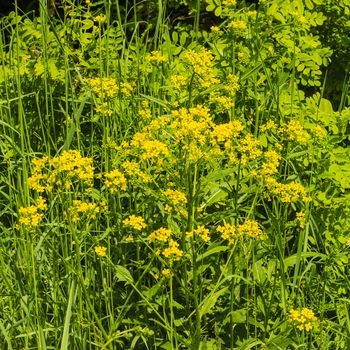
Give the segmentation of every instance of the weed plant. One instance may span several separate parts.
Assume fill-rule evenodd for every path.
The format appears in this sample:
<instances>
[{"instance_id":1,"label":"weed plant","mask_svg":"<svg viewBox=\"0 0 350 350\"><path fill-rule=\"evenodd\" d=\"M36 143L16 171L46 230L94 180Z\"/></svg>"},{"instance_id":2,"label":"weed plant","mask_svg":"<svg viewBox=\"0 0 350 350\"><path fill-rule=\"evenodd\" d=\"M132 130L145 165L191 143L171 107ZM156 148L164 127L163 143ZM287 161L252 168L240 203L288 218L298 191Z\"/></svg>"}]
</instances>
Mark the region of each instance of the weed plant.
<instances>
[{"instance_id":1,"label":"weed plant","mask_svg":"<svg viewBox=\"0 0 350 350\"><path fill-rule=\"evenodd\" d=\"M350 164L349 141L350 102L348 74L335 82L326 68L349 48L343 37L327 36L321 26L334 18L346 28L350 2L307 0L260 0L256 6L239 0L151 1L62 1L49 4L39 0L40 16L21 12L19 7L1 20L0 115L0 226L0 341L2 349L273 349L350 349L349 213ZM343 86L340 94L332 101L324 96L328 82ZM343 48L334 56L333 48Z\"/></svg>"}]
</instances>

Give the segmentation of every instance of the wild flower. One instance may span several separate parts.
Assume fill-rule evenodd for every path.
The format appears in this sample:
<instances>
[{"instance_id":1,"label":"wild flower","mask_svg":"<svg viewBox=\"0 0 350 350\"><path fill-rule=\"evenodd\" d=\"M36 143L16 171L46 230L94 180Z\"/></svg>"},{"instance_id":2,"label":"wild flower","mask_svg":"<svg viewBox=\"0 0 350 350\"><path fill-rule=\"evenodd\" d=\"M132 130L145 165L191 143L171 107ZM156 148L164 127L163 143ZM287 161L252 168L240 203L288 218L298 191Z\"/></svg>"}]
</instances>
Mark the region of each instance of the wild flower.
<instances>
[{"instance_id":1,"label":"wild flower","mask_svg":"<svg viewBox=\"0 0 350 350\"><path fill-rule=\"evenodd\" d=\"M109 107L107 102L102 102L102 103L96 106L96 113L98 113L105 116L110 116L114 113L113 112Z\"/></svg>"},{"instance_id":2,"label":"wild flower","mask_svg":"<svg viewBox=\"0 0 350 350\"><path fill-rule=\"evenodd\" d=\"M170 278L172 275L172 273L170 269L166 268L162 269L161 273L163 277L168 278Z\"/></svg>"},{"instance_id":3,"label":"wild flower","mask_svg":"<svg viewBox=\"0 0 350 350\"><path fill-rule=\"evenodd\" d=\"M189 143L194 143L202 145L206 144L206 137L209 136L212 123L212 120L209 109L206 107L199 105L188 109L182 108L176 110L171 113L172 121L170 125L170 130L171 128L175 139L174 142L175 144L184 143L188 146Z\"/></svg>"},{"instance_id":4,"label":"wild flower","mask_svg":"<svg viewBox=\"0 0 350 350\"><path fill-rule=\"evenodd\" d=\"M101 23L101 24L106 22L107 20L107 16L105 15L97 15L99 16L95 16L94 19L95 22Z\"/></svg>"},{"instance_id":5,"label":"wild flower","mask_svg":"<svg viewBox=\"0 0 350 350\"><path fill-rule=\"evenodd\" d=\"M145 184L151 182L152 178L149 174L147 174L140 169L140 165L138 162L134 161L126 161L121 164L121 166L123 169L125 174L131 182L136 183L140 183Z\"/></svg>"},{"instance_id":6,"label":"wild flower","mask_svg":"<svg viewBox=\"0 0 350 350\"><path fill-rule=\"evenodd\" d=\"M314 314L314 312L310 309L305 307L300 310L291 309L290 312L290 320L295 323L297 329L301 330L305 330L308 332L315 326L317 319L317 318Z\"/></svg>"},{"instance_id":7,"label":"wild flower","mask_svg":"<svg viewBox=\"0 0 350 350\"><path fill-rule=\"evenodd\" d=\"M120 85L120 90L122 94L126 97L130 97L131 96L135 86L135 84L128 82L122 82Z\"/></svg>"},{"instance_id":8,"label":"wild flower","mask_svg":"<svg viewBox=\"0 0 350 350\"><path fill-rule=\"evenodd\" d=\"M73 200L73 204L68 210L68 212L73 222L77 222L83 217L90 219L94 219L100 211L100 209L98 205L94 203L90 202L86 202L79 200Z\"/></svg>"},{"instance_id":9,"label":"wild flower","mask_svg":"<svg viewBox=\"0 0 350 350\"><path fill-rule=\"evenodd\" d=\"M106 179L104 182L104 184L108 190L112 193L115 193L121 190L126 190L127 186L127 181L123 173L121 172L117 169L114 170L105 174L104 176Z\"/></svg>"},{"instance_id":10,"label":"wild flower","mask_svg":"<svg viewBox=\"0 0 350 350\"><path fill-rule=\"evenodd\" d=\"M173 88L179 90L183 89L187 84L188 82L188 80L186 76L178 74L177 74L170 76L170 81Z\"/></svg>"},{"instance_id":11,"label":"wild flower","mask_svg":"<svg viewBox=\"0 0 350 350\"><path fill-rule=\"evenodd\" d=\"M299 143L306 143L310 140L310 136L309 134L300 123L299 121L295 120L290 120L286 126L283 126L278 129L279 132L284 134L287 138L287 139L295 141Z\"/></svg>"},{"instance_id":12,"label":"wild flower","mask_svg":"<svg viewBox=\"0 0 350 350\"><path fill-rule=\"evenodd\" d=\"M232 122L221 124L214 125L210 136L212 145L217 145L223 143L224 143L226 149L227 149L231 148L232 144L232 140L236 139L239 135L244 129L245 128L241 121L236 120L230 121Z\"/></svg>"},{"instance_id":13,"label":"wild flower","mask_svg":"<svg viewBox=\"0 0 350 350\"><path fill-rule=\"evenodd\" d=\"M180 205L185 205L187 202L187 198L185 193L181 191L169 189L168 189L164 191L163 190L163 194L171 203L171 204L175 206Z\"/></svg>"},{"instance_id":14,"label":"wild flower","mask_svg":"<svg viewBox=\"0 0 350 350\"><path fill-rule=\"evenodd\" d=\"M259 146L259 140L255 138L252 134L248 134L241 138L237 147L237 150L240 152L241 156L241 160L242 164L247 164L249 160L253 160L259 157L262 153L262 152Z\"/></svg>"},{"instance_id":15,"label":"wild flower","mask_svg":"<svg viewBox=\"0 0 350 350\"><path fill-rule=\"evenodd\" d=\"M220 31L220 27L216 26L211 26L210 29L213 34L218 34Z\"/></svg>"},{"instance_id":16,"label":"wild flower","mask_svg":"<svg viewBox=\"0 0 350 350\"><path fill-rule=\"evenodd\" d=\"M148 159L162 162L166 156L170 153L168 148L166 144L158 140L154 140L150 139L149 135L142 133L136 133L133 138L130 144L132 146L139 152L141 153L141 159L145 160Z\"/></svg>"},{"instance_id":17,"label":"wild flower","mask_svg":"<svg viewBox=\"0 0 350 350\"><path fill-rule=\"evenodd\" d=\"M306 228L305 227L305 212L303 211L301 211L296 213L296 219L299 224L299 227L302 229Z\"/></svg>"},{"instance_id":18,"label":"wild flower","mask_svg":"<svg viewBox=\"0 0 350 350\"><path fill-rule=\"evenodd\" d=\"M230 223L226 223L223 225L219 225L216 230L217 230L217 232L221 234L221 238L228 241L229 243L233 245L237 240L237 231L234 225L228 224Z\"/></svg>"},{"instance_id":19,"label":"wild flower","mask_svg":"<svg viewBox=\"0 0 350 350\"><path fill-rule=\"evenodd\" d=\"M272 120L271 119L266 122L267 123L262 124L259 128L261 132L264 132L276 129L277 126L276 123Z\"/></svg>"},{"instance_id":20,"label":"wild flower","mask_svg":"<svg viewBox=\"0 0 350 350\"><path fill-rule=\"evenodd\" d=\"M151 120L152 118L152 112L150 108L149 103L147 100L143 100L141 103L142 107L143 108L138 111L138 115L142 118L146 120Z\"/></svg>"},{"instance_id":21,"label":"wild flower","mask_svg":"<svg viewBox=\"0 0 350 350\"><path fill-rule=\"evenodd\" d=\"M278 173L278 167L280 163L281 158L282 158L280 154L273 150L270 150L263 153L264 160L260 166L259 175L268 176Z\"/></svg>"},{"instance_id":22,"label":"wild flower","mask_svg":"<svg viewBox=\"0 0 350 350\"><path fill-rule=\"evenodd\" d=\"M295 202L300 199L304 202L308 202L312 199L307 195L306 189L300 184L295 182L285 183L287 184L280 183L275 179L271 177L265 178L265 183L266 187L270 192L281 200L281 202L288 203Z\"/></svg>"},{"instance_id":23,"label":"wild flower","mask_svg":"<svg viewBox=\"0 0 350 350\"><path fill-rule=\"evenodd\" d=\"M130 215L129 217L123 220L123 224L126 226L133 228L135 230L140 231L145 228L147 227L147 225L144 220L141 216Z\"/></svg>"},{"instance_id":24,"label":"wild flower","mask_svg":"<svg viewBox=\"0 0 350 350\"><path fill-rule=\"evenodd\" d=\"M95 253L100 257L105 257L106 255L107 248L102 246L96 246L95 249Z\"/></svg>"},{"instance_id":25,"label":"wild flower","mask_svg":"<svg viewBox=\"0 0 350 350\"><path fill-rule=\"evenodd\" d=\"M240 236L243 237L252 238L262 240L265 238L261 229L260 228L258 223L254 220L246 220L243 224L239 225L237 230Z\"/></svg>"},{"instance_id":26,"label":"wild flower","mask_svg":"<svg viewBox=\"0 0 350 350\"><path fill-rule=\"evenodd\" d=\"M197 235L205 242L209 242L210 240L209 229L208 229L203 226L198 226L198 227L194 229L190 232L188 232L186 233L186 237L189 238L194 237L192 236Z\"/></svg>"},{"instance_id":27,"label":"wild flower","mask_svg":"<svg viewBox=\"0 0 350 350\"><path fill-rule=\"evenodd\" d=\"M214 57L211 52L204 48L201 48L199 51L189 50L185 53L185 58L192 68L194 73L197 75L198 83L202 88L207 88L215 84L219 83L216 72L214 68Z\"/></svg>"},{"instance_id":28,"label":"wild flower","mask_svg":"<svg viewBox=\"0 0 350 350\"><path fill-rule=\"evenodd\" d=\"M163 256L170 259L171 260L180 260L184 253L183 252L179 247L179 243L178 243L172 239L170 239L169 242L169 246L162 251Z\"/></svg>"},{"instance_id":29,"label":"wild flower","mask_svg":"<svg viewBox=\"0 0 350 350\"><path fill-rule=\"evenodd\" d=\"M231 7L235 7L237 3L237 0L223 0L222 3L223 6Z\"/></svg>"},{"instance_id":30,"label":"wild flower","mask_svg":"<svg viewBox=\"0 0 350 350\"><path fill-rule=\"evenodd\" d=\"M241 20L235 20L228 23L228 28L233 30L243 32L247 29L247 23Z\"/></svg>"},{"instance_id":31,"label":"wild flower","mask_svg":"<svg viewBox=\"0 0 350 350\"><path fill-rule=\"evenodd\" d=\"M171 230L166 228L159 228L159 229L151 233L148 238L149 242L165 242L169 239L172 234Z\"/></svg>"},{"instance_id":32,"label":"wild flower","mask_svg":"<svg viewBox=\"0 0 350 350\"><path fill-rule=\"evenodd\" d=\"M100 98L104 98L111 97L115 96L118 92L119 90L117 81L113 78L89 78L85 79L85 81L88 85L93 93L94 93Z\"/></svg>"},{"instance_id":33,"label":"wild flower","mask_svg":"<svg viewBox=\"0 0 350 350\"><path fill-rule=\"evenodd\" d=\"M210 103L214 104L218 105L217 106L216 110L219 112L222 112L230 110L234 105L234 103L232 99L232 97L229 97L221 95L217 95L217 93L216 92L212 92L211 94L210 92L209 99Z\"/></svg>"},{"instance_id":34,"label":"wild flower","mask_svg":"<svg viewBox=\"0 0 350 350\"><path fill-rule=\"evenodd\" d=\"M29 230L35 229L40 223L40 222L44 216L45 215L39 211L46 209L46 206L42 203L41 202L40 209L38 206L32 205L27 207L23 207L19 208L19 213L20 215L19 220L19 224L17 228L21 227L25 228Z\"/></svg>"},{"instance_id":35,"label":"wild flower","mask_svg":"<svg viewBox=\"0 0 350 350\"><path fill-rule=\"evenodd\" d=\"M92 164L92 158L86 157L82 157L79 151L73 150L66 150L60 155L50 159L46 156L39 160L33 160L34 168L32 175L28 179L28 186L40 193L46 191L50 192L55 187L57 188L62 187L66 189L70 189L75 181L80 181L86 185L91 187L94 174L94 168Z\"/></svg>"},{"instance_id":36,"label":"wild flower","mask_svg":"<svg viewBox=\"0 0 350 350\"><path fill-rule=\"evenodd\" d=\"M313 130L315 136L318 140L322 140L326 138L327 136L327 132L324 128L319 125L316 125Z\"/></svg>"},{"instance_id":37,"label":"wild flower","mask_svg":"<svg viewBox=\"0 0 350 350\"><path fill-rule=\"evenodd\" d=\"M147 55L145 60L151 63L161 63L166 61L167 60L165 56L160 53L162 52L158 51L152 51L151 54Z\"/></svg>"}]
</instances>

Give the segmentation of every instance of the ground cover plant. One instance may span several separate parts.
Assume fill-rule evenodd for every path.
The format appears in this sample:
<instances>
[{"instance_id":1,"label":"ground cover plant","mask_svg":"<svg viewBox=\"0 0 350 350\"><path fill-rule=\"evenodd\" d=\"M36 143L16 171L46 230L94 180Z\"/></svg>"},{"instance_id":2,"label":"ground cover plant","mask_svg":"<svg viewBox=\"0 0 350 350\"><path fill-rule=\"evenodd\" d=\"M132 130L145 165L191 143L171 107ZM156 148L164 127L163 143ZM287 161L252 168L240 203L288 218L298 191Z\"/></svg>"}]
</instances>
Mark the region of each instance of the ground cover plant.
<instances>
[{"instance_id":1,"label":"ground cover plant","mask_svg":"<svg viewBox=\"0 0 350 350\"><path fill-rule=\"evenodd\" d=\"M1 18L0 117L0 229L0 344L5 349L350 349L349 213L350 163L349 141L350 101L348 68L349 46L350 1L320 0L215 0L123 1L65 0L29 4L26 12L15 3L14 11Z\"/></svg>"}]
</instances>

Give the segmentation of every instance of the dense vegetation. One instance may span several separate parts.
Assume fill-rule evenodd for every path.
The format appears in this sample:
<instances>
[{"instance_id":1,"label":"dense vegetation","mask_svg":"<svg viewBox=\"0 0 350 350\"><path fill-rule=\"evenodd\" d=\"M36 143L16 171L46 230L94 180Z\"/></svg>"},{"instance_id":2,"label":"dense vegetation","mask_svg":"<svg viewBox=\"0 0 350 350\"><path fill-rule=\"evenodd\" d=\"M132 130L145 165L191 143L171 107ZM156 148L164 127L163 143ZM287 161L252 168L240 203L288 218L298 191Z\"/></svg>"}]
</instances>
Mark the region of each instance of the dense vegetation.
<instances>
[{"instance_id":1,"label":"dense vegetation","mask_svg":"<svg viewBox=\"0 0 350 350\"><path fill-rule=\"evenodd\" d=\"M349 149L350 95L349 88L350 22L350 0L263 0L252 2L238 0L100 1L37 1L20 8L15 1L12 12L1 16L0 117L0 269L0 346L4 349L325 349L350 349L349 253L350 249L350 153Z\"/></svg>"}]
</instances>

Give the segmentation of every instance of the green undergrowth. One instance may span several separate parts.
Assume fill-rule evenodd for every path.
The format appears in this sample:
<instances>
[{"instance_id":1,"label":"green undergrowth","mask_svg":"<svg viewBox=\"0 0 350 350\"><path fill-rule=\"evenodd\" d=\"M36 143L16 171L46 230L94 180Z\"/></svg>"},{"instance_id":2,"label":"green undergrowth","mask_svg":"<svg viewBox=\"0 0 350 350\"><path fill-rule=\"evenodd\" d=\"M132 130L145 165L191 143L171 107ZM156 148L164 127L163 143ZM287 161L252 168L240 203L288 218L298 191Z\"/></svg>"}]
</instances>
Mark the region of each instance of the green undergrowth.
<instances>
[{"instance_id":1,"label":"green undergrowth","mask_svg":"<svg viewBox=\"0 0 350 350\"><path fill-rule=\"evenodd\" d=\"M349 281L350 220L349 83L347 60L350 1L291 0L261 0L257 5L237 0L175 1L63 1L48 4L39 0L39 13L24 13L18 8L1 19L0 116L0 223L1 227L0 264L0 341L2 349L273 349L346 349L350 348Z\"/></svg>"}]
</instances>

